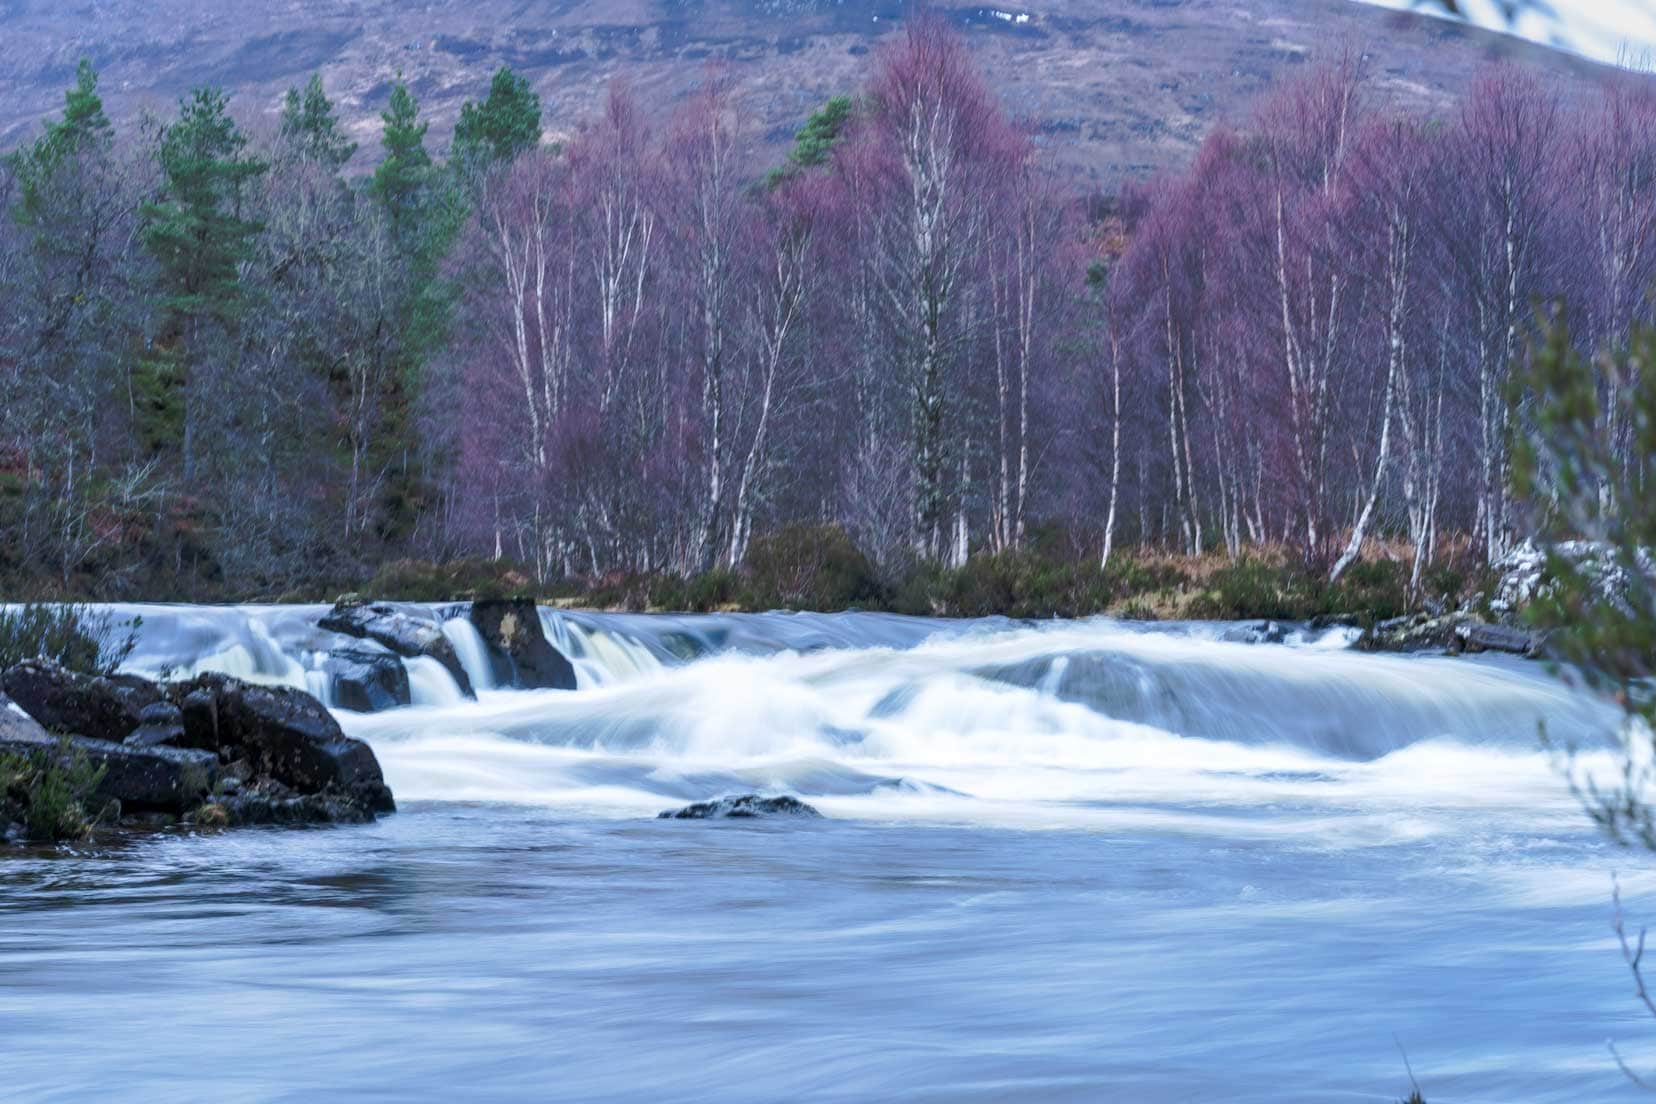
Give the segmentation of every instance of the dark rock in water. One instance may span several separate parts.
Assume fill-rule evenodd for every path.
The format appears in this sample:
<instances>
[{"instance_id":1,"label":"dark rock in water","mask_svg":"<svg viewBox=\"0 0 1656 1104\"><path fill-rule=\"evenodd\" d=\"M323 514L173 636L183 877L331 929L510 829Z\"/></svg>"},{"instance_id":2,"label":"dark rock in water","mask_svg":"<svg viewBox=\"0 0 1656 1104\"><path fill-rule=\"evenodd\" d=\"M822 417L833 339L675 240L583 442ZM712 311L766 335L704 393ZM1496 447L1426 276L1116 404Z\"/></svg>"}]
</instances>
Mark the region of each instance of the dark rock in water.
<instances>
[{"instance_id":1,"label":"dark rock in water","mask_svg":"<svg viewBox=\"0 0 1656 1104\"><path fill-rule=\"evenodd\" d=\"M130 676L95 677L71 672L49 660L29 660L8 669L0 679L0 688L40 724L54 731L114 742L122 741L141 724L142 709L161 700L160 691L151 682Z\"/></svg>"},{"instance_id":2,"label":"dark rock in water","mask_svg":"<svg viewBox=\"0 0 1656 1104\"><path fill-rule=\"evenodd\" d=\"M99 774L90 796L132 827L184 818L203 827L219 825L365 822L396 807L372 751L366 744L345 735L329 712L312 697L297 690L249 685L223 675L208 674L165 690L138 679L115 684L132 701L154 698L133 712L138 725L125 742L51 733L17 703L0 693L0 753L84 761ZM48 686L53 692L36 695L51 716L85 715L110 732L116 714L107 688L33 669L18 684L30 692ZM94 703L77 715L65 710L64 701Z\"/></svg>"},{"instance_id":3,"label":"dark rock in water","mask_svg":"<svg viewBox=\"0 0 1656 1104\"><path fill-rule=\"evenodd\" d=\"M96 790L98 798L119 801L122 811L148 811L180 813L195 807L216 785L218 758L209 752L161 746L147 747L108 744L100 741L73 740L74 749L83 751L94 766L102 766L104 774Z\"/></svg>"},{"instance_id":4,"label":"dark rock in water","mask_svg":"<svg viewBox=\"0 0 1656 1104\"><path fill-rule=\"evenodd\" d=\"M330 654L323 664L323 670L332 679L336 707L356 712L377 712L411 704L411 694L407 672L400 658L387 652L370 651L366 646L339 650Z\"/></svg>"},{"instance_id":5,"label":"dark rock in water","mask_svg":"<svg viewBox=\"0 0 1656 1104\"><path fill-rule=\"evenodd\" d=\"M1460 626L1456 631L1467 653L1495 651L1531 657L1538 656L1542 652L1543 640L1539 634L1517 628L1480 622L1470 622Z\"/></svg>"},{"instance_id":6,"label":"dark rock in water","mask_svg":"<svg viewBox=\"0 0 1656 1104\"><path fill-rule=\"evenodd\" d=\"M140 712L140 725L124 741L128 746L182 746L185 736L182 712L179 707L169 702L161 701L146 707Z\"/></svg>"},{"instance_id":7,"label":"dark rock in water","mask_svg":"<svg viewBox=\"0 0 1656 1104\"><path fill-rule=\"evenodd\" d=\"M83 755L90 766L103 772L93 794L99 802L117 801L124 811L179 814L198 805L217 783L218 759L212 753L167 747L141 747L82 737L54 735L7 704L0 704L0 753L55 757Z\"/></svg>"},{"instance_id":8,"label":"dark rock in water","mask_svg":"<svg viewBox=\"0 0 1656 1104\"><path fill-rule=\"evenodd\" d=\"M1290 631L1288 627L1277 621L1267 621L1246 623L1229 628L1223 634L1222 639L1226 642L1258 644L1281 644L1286 642Z\"/></svg>"},{"instance_id":9,"label":"dark rock in water","mask_svg":"<svg viewBox=\"0 0 1656 1104\"><path fill-rule=\"evenodd\" d=\"M205 821L198 815L197 824L230 826L371 823L375 814L352 794L331 789L309 794L300 794L277 783L268 782L219 796L203 810L218 810L209 813Z\"/></svg>"},{"instance_id":10,"label":"dark rock in water","mask_svg":"<svg viewBox=\"0 0 1656 1104\"><path fill-rule=\"evenodd\" d=\"M535 602L528 600L480 600L472 604L469 618L488 648L497 685L508 685L526 689L576 689L576 678L572 664L547 641Z\"/></svg>"},{"instance_id":11,"label":"dark rock in water","mask_svg":"<svg viewBox=\"0 0 1656 1104\"><path fill-rule=\"evenodd\" d=\"M1397 618L1377 623L1361 635L1354 646L1358 651L1406 653L1430 651L1457 651L1459 646L1457 631L1461 620L1455 616L1435 617L1422 614Z\"/></svg>"},{"instance_id":12,"label":"dark rock in water","mask_svg":"<svg viewBox=\"0 0 1656 1104\"><path fill-rule=\"evenodd\" d=\"M465 697L474 698L475 693L451 641L442 633L439 623L433 618L416 616L385 603L368 604L352 598L343 598L318 623L319 628L357 638L371 640L406 658L425 656L435 659L447 670Z\"/></svg>"},{"instance_id":13,"label":"dark rock in water","mask_svg":"<svg viewBox=\"0 0 1656 1104\"><path fill-rule=\"evenodd\" d=\"M267 778L306 795L331 789L361 802L369 812L390 812L395 806L370 746L344 734L328 710L308 694L288 688L250 685L224 675L206 674L171 690L183 713L186 740L191 746L212 748L225 763L246 757L255 777Z\"/></svg>"},{"instance_id":14,"label":"dark rock in water","mask_svg":"<svg viewBox=\"0 0 1656 1104\"><path fill-rule=\"evenodd\" d=\"M1466 614L1435 616L1420 614L1380 622L1364 633L1355 645L1358 650L1374 652L1412 652L1435 651L1454 654L1496 651L1531 657L1542 655L1545 643L1543 635L1524 629L1488 623Z\"/></svg>"},{"instance_id":15,"label":"dark rock in water","mask_svg":"<svg viewBox=\"0 0 1656 1104\"><path fill-rule=\"evenodd\" d=\"M756 795L743 795L694 804L681 809L659 813L658 819L731 819L773 817L821 818L821 814L811 806L791 796L763 797Z\"/></svg>"}]
</instances>

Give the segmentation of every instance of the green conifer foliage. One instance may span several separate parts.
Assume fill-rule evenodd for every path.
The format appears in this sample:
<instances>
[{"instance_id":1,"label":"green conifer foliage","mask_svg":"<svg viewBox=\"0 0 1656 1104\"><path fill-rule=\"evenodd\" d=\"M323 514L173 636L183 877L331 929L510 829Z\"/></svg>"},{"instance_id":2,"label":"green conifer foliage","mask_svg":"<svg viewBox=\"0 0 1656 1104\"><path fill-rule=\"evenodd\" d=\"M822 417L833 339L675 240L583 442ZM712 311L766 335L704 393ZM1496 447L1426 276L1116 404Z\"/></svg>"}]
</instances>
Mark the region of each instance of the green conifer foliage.
<instances>
[{"instance_id":1,"label":"green conifer foliage","mask_svg":"<svg viewBox=\"0 0 1656 1104\"><path fill-rule=\"evenodd\" d=\"M831 98L809 116L805 124L795 135L796 143L786 162L768 175L767 184L773 188L795 173L824 164L846 130L853 116L855 105L851 97L840 95Z\"/></svg>"},{"instance_id":2,"label":"green conifer foliage","mask_svg":"<svg viewBox=\"0 0 1656 1104\"><path fill-rule=\"evenodd\" d=\"M417 221L419 204L431 172L431 160L423 142L429 125L419 120L417 104L406 83L399 79L393 86L388 108L382 115L384 125L382 140L385 155L370 184L370 191L385 211L395 233L401 238L407 239Z\"/></svg>"},{"instance_id":3,"label":"green conifer foliage","mask_svg":"<svg viewBox=\"0 0 1656 1104\"><path fill-rule=\"evenodd\" d=\"M19 198L13 213L23 225L38 227L42 222L52 178L70 159L92 151L107 151L113 139L113 129L105 113L101 97L97 94L97 76L89 61L83 59L78 65L75 85L66 92L64 113L60 120L48 121L42 137L6 159L19 180Z\"/></svg>"},{"instance_id":4,"label":"green conifer foliage","mask_svg":"<svg viewBox=\"0 0 1656 1104\"><path fill-rule=\"evenodd\" d=\"M280 131L283 141L301 157L314 161L331 171L338 172L357 151L357 144L349 140L343 133L332 103L327 97L319 74L312 76L302 92L297 88L289 88L285 98Z\"/></svg>"},{"instance_id":5,"label":"green conifer foliage","mask_svg":"<svg viewBox=\"0 0 1656 1104\"><path fill-rule=\"evenodd\" d=\"M507 163L540 143L542 102L525 79L506 66L494 73L488 97L481 103L469 102L463 106L454 139L454 159L467 169L485 169L493 165Z\"/></svg>"}]
</instances>

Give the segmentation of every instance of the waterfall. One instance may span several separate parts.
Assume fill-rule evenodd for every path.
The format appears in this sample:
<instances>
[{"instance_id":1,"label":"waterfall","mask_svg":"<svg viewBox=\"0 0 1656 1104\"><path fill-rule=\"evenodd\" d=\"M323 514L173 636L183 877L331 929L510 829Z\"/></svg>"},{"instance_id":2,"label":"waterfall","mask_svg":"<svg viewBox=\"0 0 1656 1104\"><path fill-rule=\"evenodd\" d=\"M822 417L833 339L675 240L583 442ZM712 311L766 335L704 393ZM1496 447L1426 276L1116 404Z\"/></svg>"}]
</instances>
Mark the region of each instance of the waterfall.
<instances>
[{"instance_id":1,"label":"waterfall","mask_svg":"<svg viewBox=\"0 0 1656 1104\"><path fill-rule=\"evenodd\" d=\"M467 616L445 619L441 625L441 630L454 647L462 667L476 692L496 689L492 663L486 644Z\"/></svg>"}]
</instances>

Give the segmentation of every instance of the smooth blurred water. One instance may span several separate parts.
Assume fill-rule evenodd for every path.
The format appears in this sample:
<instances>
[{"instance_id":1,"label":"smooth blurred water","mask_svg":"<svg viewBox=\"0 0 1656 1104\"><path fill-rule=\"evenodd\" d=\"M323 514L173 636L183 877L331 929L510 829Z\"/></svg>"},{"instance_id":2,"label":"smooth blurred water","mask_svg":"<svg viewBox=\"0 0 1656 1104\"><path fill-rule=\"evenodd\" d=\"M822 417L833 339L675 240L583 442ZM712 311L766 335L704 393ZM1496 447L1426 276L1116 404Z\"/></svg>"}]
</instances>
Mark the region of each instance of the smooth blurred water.
<instances>
[{"instance_id":1,"label":"smooth blurred water","mask_svg":"<svg viewBox=\"0 0 1656 1104\"><path fill-rule=\"evenodd\" d=\"M1621 869L1630 914L1656 919L1656 885L1644 856L1616 853L1595 838L1537 743L1536 728L1595 747L1614 717L1518 661L1378 658L1342 650L1345 638L1299 634L1287 645L1233 643L1234 627L923 622L862 615L647 619L547 613L550 635L574 654L583 689L572 692L483 691L482 698L341 719L376 748L403 810L372 827L149 837L109 850L0 859L0 1100L737 1101L1394 1101L1409 1088L1399 1042L1433 1104L1638 1100L1604 1045L1656 1070L1656 1024L1642 1017L1609 929L1611 870ZM226 654L256 677L303 679L317 648L313 610L156 611L134 663L156 667ZM652 813L687 801L745 790L799 793L829 817L811 822L662 822Z\"/></svg>"}]
</instances>

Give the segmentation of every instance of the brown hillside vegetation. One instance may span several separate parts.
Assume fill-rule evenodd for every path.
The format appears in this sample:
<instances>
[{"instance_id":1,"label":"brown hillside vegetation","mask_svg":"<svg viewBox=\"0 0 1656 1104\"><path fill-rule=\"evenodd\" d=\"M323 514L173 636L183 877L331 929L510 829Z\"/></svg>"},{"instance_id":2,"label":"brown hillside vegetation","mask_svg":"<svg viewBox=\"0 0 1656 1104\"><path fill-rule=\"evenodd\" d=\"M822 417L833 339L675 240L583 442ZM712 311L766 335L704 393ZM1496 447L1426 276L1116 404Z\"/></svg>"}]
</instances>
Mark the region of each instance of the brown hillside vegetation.
<instances>
[{"instance_id":1,"label":"brown hillside vegetation","mask_svg":"<svg viewBox=\"0 0 1656 1104\"><path fill-rule=\"evenodd\" d=\"M778 159L798 125L821 100L857 87L871 47L910 7L899 0L436 0L281 0L255 5L197 0L0 0L0 149L18 144L57 105L80 57L89 57L103 74L105 95L117 123L147 108L168 114L176 97L201 82L229 88L243 117L276 117L282 91L319 69L369 157L393 76L403 72L431 119L440 149L464 99L482 95L492 69L508 64L526 74L546 101L549 139L592 111L607 81L623 76L648 104L667 109L702 80L710 64L726 64L741 83L747 108ZM1235 117L1262 87L1305 62L1355 47L1365 51L1380 94L1413 108L1459 94L1489 54L1515 55L1549 67L1577 87L1601 70L1589 62L1424 16L1402 16L1348 0L1027 0L998 6L942 4L935 8L965 30L991 82L1013 112L1037 128L1060 162L1102 186L1186 161L1200 138L1217 122Z\"/></svg>"}]
</instances>

